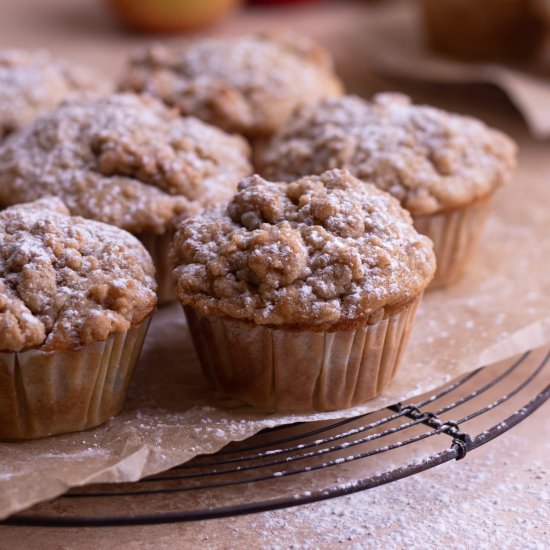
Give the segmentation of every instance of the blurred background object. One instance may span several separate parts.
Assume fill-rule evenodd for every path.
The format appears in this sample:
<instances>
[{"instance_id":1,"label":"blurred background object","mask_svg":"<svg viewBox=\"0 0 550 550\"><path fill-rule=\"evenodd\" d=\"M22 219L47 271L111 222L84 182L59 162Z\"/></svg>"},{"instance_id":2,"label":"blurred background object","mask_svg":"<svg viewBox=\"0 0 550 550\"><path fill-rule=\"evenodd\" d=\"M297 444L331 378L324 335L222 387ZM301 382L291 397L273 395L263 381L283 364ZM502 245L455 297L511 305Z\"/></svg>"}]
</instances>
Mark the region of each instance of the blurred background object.
<instances>
[{"instance_id":1,"label":"blurred background object","mask_svg":"<svg viewBox=\"0 0 550 550\"><path fill-rule=\"evenodd\" d=\"M105 0L123 25L133 30L144 32L167 33L196 29L213 23L237 8L243 0Z\"/></svg>"},{"instance_id":2,"label":"blurred background object","mask_svg":"<svg viewBox=\"0 0 550 550\"><path fill-rule=\"evenodd\" d=\"M539 0L538 3L539 12L540 12L542 16L545 20L547 24L549 32L550 32L550 0Z\"/></svg>"},{"instance_id":3,"label":"blurred background object","mask_svg":"<svg viewBox=\"0 0 550 550\"><path fill-rule=\"evenodd\" d=\"M249 0L249 4L266 5L284 5L301 4L318 2L324 0Z\"/></svg>"},{"instance_id":4,"label":"blurred background object","mask_svg":"<svg viewBox=\"0 0 550 550\"><path fill-rule=\"evenodd\" d=\"M546 24L541 13L541 0L420 0L423 11L425 27L430 46L443 53L468 60L519 59L531 57L537 54L543 46L546 28Z\"/></svg>"}]
</instances>

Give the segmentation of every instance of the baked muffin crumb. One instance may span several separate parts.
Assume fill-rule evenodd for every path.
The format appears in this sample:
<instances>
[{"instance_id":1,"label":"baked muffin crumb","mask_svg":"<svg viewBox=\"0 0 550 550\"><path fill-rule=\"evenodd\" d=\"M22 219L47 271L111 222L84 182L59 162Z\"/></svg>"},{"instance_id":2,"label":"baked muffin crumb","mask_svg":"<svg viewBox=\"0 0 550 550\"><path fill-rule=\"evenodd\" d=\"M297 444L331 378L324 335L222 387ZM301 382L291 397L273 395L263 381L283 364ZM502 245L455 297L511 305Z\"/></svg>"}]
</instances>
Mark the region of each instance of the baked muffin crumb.
<instances>
[{"instance_id":1,"label":"baked muffin crumb","mask_svg":"<svg viewBox=\"0 0 550 550\"><path fill-rule=\"evenodd\" d=\"M316 102L324 97L342 94L342 85L333 72L332 61L327 52L307 38L293 33L272 31L260 34L234 37L211 37L188 42L176 48L171 48L160 45L135 53L121 82L122 89L148 93L179 109L184 114L196 116L228 131L241 133L250 137L272 134L299 104Z\"/></svg>"},{"instance_id":2,"label":"baked muffin crumb","mask_svg":"<svg viewBox=\"0 0 550 550\"><path fill-rule=\"evenodd\" d=\"M37 117L54 109L63 101L74 95L85 93L106 94L112 92L112 84L102 75L90 68L81 66L63 59L55 58L45 50L28 51L13 49L0 50L0 140L12 132L19 129Z\"/></svg>"},{"instance_id":3,"label":"baked muffin crumb","mask_svg":"<svg viewBox=\"0 0 550 550\"><path fill-rule=\"evenodd\" d=\"M213 211L180 222L171 253L179 300L204 315L225 316L265 325L304 325L321 329L341 327L386 317L394 308L407 304L422 292L433 276L435 265L431 242L414 230L410 216L394 198L371 185L359 181L346 171L332 170L317 176L308 176L289 184L269 182L257 175L242 180L225 213Z\"/></svg>"},{"instance_id":4,"label":"baked muffin crumb","mask_svg":"<svg viewBox=\"0 0 550 550\"><path fill-rule=\"evenodd\" d=\"M259 171L268 178L290 181L307 174L318 174L328 169L341 168L347 169L359 179L372 183L396 197L406 209L416 216L430 214L463 206L488 195L497 187L507 181L516 164L516 147L510 138L473 118L450 113L432 107L413 104L408 96L396 93L377 94L371 103L353 96L326 99L315 105L301 107L265 147L258 148L257 157Z\"/></svg>"},{"instance_id":5,"label":"baked muffin crumb","mask_svg":"<svg viewBox=\"0 0 550 550\"><path fill-rule=\"evenodd\" d=\"M14 352L39 347L43 352L73 349L97 341L105 340L111 333L122 332L144 321L156 304L154 269L150 258L141 244L131 235L115 227L82 218L69 216L69 211L59 199L47 198L28 204L17 205L0 212L0 351Z\"/></svg>"},{"instance_id":6,"label":"baked muffin crumb","mask_svg":"<svg viewBox=\"0 0 550 550\"><path fill-rule=\"evenodd\" d=\"M41 118L7 139L0 147L0 203L5 206L34 200L48 195L59 196L73 214L116 225L134 233L165 233L177 214L190 214L200 211L205 205L231 196L239 179L251 172L248 145L242 137L229 135L192 117L183 118L157 100L130 94L117 94L102 98L89 98L66 102L56 111Z\"/></svg>"}]
</instances>

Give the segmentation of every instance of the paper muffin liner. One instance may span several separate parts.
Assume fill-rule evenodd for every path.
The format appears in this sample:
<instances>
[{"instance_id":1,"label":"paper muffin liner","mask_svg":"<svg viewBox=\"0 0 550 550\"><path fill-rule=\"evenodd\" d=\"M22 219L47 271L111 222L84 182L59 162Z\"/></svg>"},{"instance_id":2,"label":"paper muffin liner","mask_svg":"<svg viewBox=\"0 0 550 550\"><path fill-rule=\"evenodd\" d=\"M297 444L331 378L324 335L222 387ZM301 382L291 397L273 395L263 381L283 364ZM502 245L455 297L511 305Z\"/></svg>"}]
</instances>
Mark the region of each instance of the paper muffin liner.
<instances>
[{"instance_id":1,"label":"paper muffin liner","mask_svg":"<svg viewBox=\"0 0 550 550\"><path fill-rule=\"evenodd\" d=\"M156 269L156 275L158 287L157 292L159 305L167 304L176 300L176 290L172 275L173 269L169 259L170 246L174 235L173 230L169 230L162 234L151 234L147 233L139 234L137 236L151 256Z\"/></svg>"},{"instance_id":2,"label":"paper muffin liner","mask_svg":"<svg viewBox=\"0 0 550 550\"><path fill-rule=\"evenodd\" d=\"M429 237L433 242L437 265L437 269L434 278L430 284L429 289L445 286L457 281L465 272L475 253L486 217L490 207L490 195L467 206L438 214L421 216L413 216L414 225L418 232Z\"/></svg>"},{"instance_id":3,"label":"paper muffin liner","mask_svg":"<svg viewBox=\"0 0 550 550\"><path fill-rule=\"evenodd\" d=\"M406 346L420 297L400 311L384 320L349 331L323 332L276 329L232 319L201 315L189 307L184 307L194 344L205 375L220 390L244 403L272 411L326 411L346 408L363 403L379 395L394 377Z\"/></svg>"},{"instance_id":4,"label":"paper muffin liner","mask_svg":"<svg viewBox=\"0 0 550 550\"><path fill-rule=\"evenodd\" d=\"M122 333L113 334L104 341L93 343L73 351L47 352L32 350L21 352L0 352L0 440L16 440L31 439L89 429L102 424L121 411L133 372L150 322L149 318L141 324Z\"/></svg>"}]
</instances>

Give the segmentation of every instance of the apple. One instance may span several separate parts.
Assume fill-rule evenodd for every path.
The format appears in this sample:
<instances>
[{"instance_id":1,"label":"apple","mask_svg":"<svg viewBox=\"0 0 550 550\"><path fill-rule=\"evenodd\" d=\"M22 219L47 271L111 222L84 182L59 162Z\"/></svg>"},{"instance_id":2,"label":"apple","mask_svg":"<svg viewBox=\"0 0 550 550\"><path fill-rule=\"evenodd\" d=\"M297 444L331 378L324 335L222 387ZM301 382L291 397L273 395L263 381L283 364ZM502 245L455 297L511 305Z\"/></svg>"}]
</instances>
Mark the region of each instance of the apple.
<instances>
[{"instance_id":1,"label":"apple","mask_svg":"<svg viewBox=\"0 0 550 550\"><path fill-rule=\"evenodd\" d=\"M149 32L173 32L192 29L207 25L221 18L241 4L243 0L106 0L108 5L124 25L135 30Z\"/></svg>"}]
</instances>

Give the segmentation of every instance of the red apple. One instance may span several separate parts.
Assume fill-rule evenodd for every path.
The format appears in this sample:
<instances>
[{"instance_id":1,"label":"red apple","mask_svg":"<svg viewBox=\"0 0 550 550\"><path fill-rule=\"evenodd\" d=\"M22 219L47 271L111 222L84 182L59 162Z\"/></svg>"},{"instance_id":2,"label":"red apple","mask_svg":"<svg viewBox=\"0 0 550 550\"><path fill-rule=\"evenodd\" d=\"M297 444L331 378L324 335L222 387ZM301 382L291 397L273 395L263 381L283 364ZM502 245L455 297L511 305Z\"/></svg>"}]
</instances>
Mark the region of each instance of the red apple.
<instances>
[{"instance_id":1,"label":"red apple","mask_svg":"<svg viewBox=\"0 0 550 550\"><path fill-rule=\"evenodd\" d=\"M225 15L240 4L243 0L105 0L124 25L135 30L151 32L172 32L197 28L211 23Z\"/></svg>"}]
</instances>

